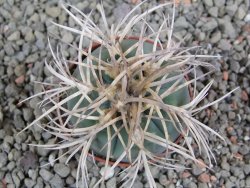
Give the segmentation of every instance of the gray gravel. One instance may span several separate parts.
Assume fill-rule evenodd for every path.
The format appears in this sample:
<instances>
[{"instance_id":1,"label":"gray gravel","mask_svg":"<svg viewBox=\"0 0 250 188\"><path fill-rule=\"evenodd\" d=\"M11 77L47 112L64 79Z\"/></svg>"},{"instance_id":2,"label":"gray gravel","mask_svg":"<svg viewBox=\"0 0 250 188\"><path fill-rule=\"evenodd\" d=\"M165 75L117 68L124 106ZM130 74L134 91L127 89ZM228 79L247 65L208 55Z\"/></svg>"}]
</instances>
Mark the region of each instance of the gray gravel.
<instances>
[{"instance_id":1,"label":"gray gravel","mask_svg":"<svg viewBox=\"0 0 250 188\"><path fill-rule=\"evenodd\" d=\"M63 178L67 177L70 173L70 168L63 164L55 164L54 166L54 170L59 176Z\"/></svg>"},{"instance_id":2,"label":"gray gravel","mask_svg":"<svg viewBox=\"0 0 250 188\"><path fill-rule=\"evenodd\" d=\"M48 181L52 179L53 175L49 170L42 168L41 170L40 168L39 175L46 181Z\"/></svg>"},{"instance_id":3,"label":"gray gravel","mask_svg":"<svg viewBox=\"0 0 250 188\"><path fill-rule=\"evenodd\" d=\"M58 5L58 0L47 1L15 0L0 0L0 187L26 187L45 188L54 187L75 187L75 183L78 155L66 166L65 158L53 163L51 161L62 154L27 145L32 144L54 143L55 139L48 134L43 132L40 128L34 127L18 135L17 133L42 113L35 108L41 99L36 98L19 105L20 101L35 93L42 91L41 87L33 82L50 79L50 75L44 67L44 59L51 57L47 42L47 35L58 35L64 42L73 43L77 42L77 37L71 33L60 30L51 24L52 20L72 27L76 25ZM180 6L176 13L175 33L177 37L186 37L183 46L194 45L199 45L203 47L202 53L207 54L222 55L217 61L212 63L220 70L211 76L215 81L205 103L210 102L236 87L241 86L237 92L211 108L197 115L199 119L221 134L225 139L225 143L212 136L208 138L217 161L211 171L195 165L179 156L173 156L191 169L183 170L168 170L151 168L158 187L178 188L185 187L195 188L218 187L250 187L250 109L249 105L250 85L250 21L249 0L193 0L192 6ZM110 23L121 20L134 5L129 0L107 0L103 2ZM89 185L92 186L100 177L99 171L102 165L89 160ZM81 11L88 12L96 6L96 1L88 0L84 1L74 0L72 4L78 7ZM148 187L145 175L142 170L133 185L137 188ZM109 178L101 187L118 187L121 176ZM157 13L149 20L156 29L161 16ZM67 50L64 55L68 58L76 57L75 51ZM144 8L150 7L160 2L153 0L145 3ZM206 79L203 83L198 83L197 88L205 87ZM101 18L98 14L93 14L96 22ZM52 37L51 42L54 47L56 42ZM117 168L115 174L119 173L121 169ZM48 163L52 163L44 167L39 167ZM199 70L200 75L205 70ZM198 157L202 159L202 154Z\"/></svg>"}]
</instances>

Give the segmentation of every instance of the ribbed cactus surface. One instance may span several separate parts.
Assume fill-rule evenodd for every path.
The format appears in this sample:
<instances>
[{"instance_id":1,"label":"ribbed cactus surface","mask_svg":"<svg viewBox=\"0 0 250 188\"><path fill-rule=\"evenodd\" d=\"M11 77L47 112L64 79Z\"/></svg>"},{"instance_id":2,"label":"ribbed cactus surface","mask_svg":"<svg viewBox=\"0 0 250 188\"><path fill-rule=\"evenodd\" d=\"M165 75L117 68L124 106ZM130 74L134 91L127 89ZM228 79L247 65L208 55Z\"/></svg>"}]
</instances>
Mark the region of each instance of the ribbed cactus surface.
<instances>
[{"instance_id":1,"label":"ribbed cactus surface","mask_svg":"<svg viewBox=\"0 0 250 188\"><path fill-rule=\"evenodd\" d=\"M94 77L93 71L90 76L90 81L93 86L97 86L99 80L103 80L103 91L92 91L88 93L88 97L92 100L88 100L87 96L79 105L80 95L70 100L67 104L69 110L73 110L74 108L83 109L82 115L85 116L91 115L92 116L101 116L100 111L104 113L108 112L114 107L114 103L119 100L120 95L122 95L121 90L121 83L118 82L111 90L104 90L109 87L123 69L122 67L115 76L114 70L110 69L110 71L101 71L101 75L97 70ZM108 142L108 132L106 128L97 133L91 145L91 148L95 154L99 155L105 158L107 154L108 143L111 144L111 158L116 159L121 156L124 150L124 146L118 136L117 132L119 132L126 146L131 141L128 133L133 130L133 125L129 124L129 131L123 126L123 121L119 120L109 128L111 133L112 141ZM178 122L174 125L166 112L161 110L163 117L159 117L155 110L151 115L155 117L150 119L150 110L147 109L141 113L139 125L143 130L147 124L147 132L157 135L165 139L166 133L169 137L169 139L173 142L177 139L180 134ZM164 103L175 106L181 106L187 104L190 100L188 87L184 87L162 99ZM135 93L134 90L139 87L139 75L137 73L137 68L130 75L127 80L126 96L140 95L142 97L146 99L153 99L153 96L145 90L141 89L140 93ZM87 117L85 118L71 116L70 123L79 128L84 128L94 126L99 124L101 120L93 120ZM109 64L111 58L108 50L100 46L93 50L91 54ZM145 140L143 143L146 149L153 153L159 154L165 151L166 147L162 147L152 142ZM138 107L138 102L130 102L119 108L125 109L127 122L131 121L133 115L137 112L133 112L133 108ZM111 98L100 105L98 109L91 108L91 101L97 101L99 96L103 94L105 91ZM139 40L133 39L125 39L119 44L122 53L126 52L131 47ZM156 86L150 88L157 91L158 95L160 95L169 89L173 85L174 81L171 81L161 85L158 89ZM151 53L153 49L153 44L149 41L144 41L143 46L143 50L144 54ZM73 73L76 79L81 79L80 71L79 68L82 68L83 73L87 74L87 68L85 67L78 66ZM131 150L131 158L134 159L139 153L138 145L134 145ZM143 75L144 79L148 77L152 74L154 68L149 67L148 69L144 70ZM126 54L124 59L128 59L136 56L137 47L130 52L131 53ZM111 119L121 115L118 108ZM168 79L176 75L177 70L167 76ZM167 126L167 134L162 125L163 120ZM125 54L117 54L113 57L117 59ZM180 84L182 84L186 81L184 77L182 79L176 87ZM92 66L98 66L98 61L93 61ZM74 89L68 94L72 94L78 90ZM86 57L83 61L84 64L88 64ZM163 66L172 62L164 62L162 65ZM129 161L125 157L122 161ZM161 77L153 81L161 80ZM168 144L166 139L166 145ZM97 80L95 76L99 79Z\"/></svg>"}]
</instances>

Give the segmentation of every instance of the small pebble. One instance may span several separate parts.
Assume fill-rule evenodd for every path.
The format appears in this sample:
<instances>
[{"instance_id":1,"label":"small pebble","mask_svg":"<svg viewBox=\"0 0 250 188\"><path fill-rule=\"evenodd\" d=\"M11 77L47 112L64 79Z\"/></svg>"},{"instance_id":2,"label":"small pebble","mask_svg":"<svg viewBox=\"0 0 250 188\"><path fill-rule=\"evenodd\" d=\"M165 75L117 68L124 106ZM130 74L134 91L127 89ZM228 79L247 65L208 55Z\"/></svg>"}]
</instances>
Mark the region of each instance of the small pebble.
<instances>
[{"instance_id":1,"label":"small pebble","mask_svg":"<svg viewBox=\"0 0 250 188\"><path fill-rule=\"evenodd\" d=\"M70 172L70 168L67 166L63 164L58 163L54 165L54 170L60 177L64 178L68 176Z\"/></svg>"},{"instance_id":2,"label":"small pebble","mask_svg":"<svg viewBox=\"0 0 250 188\"><path fill-rule=\"evenodd\" d=\"M100 171L100 173L103 177L105 175L104 179L106 180L111 178L112 176L113 178L114 172L113 168L112 170L111 167L102 167Z\"/></svg>"},{"instance_id":3,"label":"small pebble","mask_svg":"<svg viewBox=\"0 0 250 188\"><path fill-rule=\"evenodd\" d=\"M31 179L25 178L24 182L27 188L32 188L35 184L36 182L35 181Z\"/></svg>"},{"instance_id":4,"label":"small pebble","mask_svg":"<svg viewBox=\"0 0 250 188\"><path fill-rule=\"evenodd\" d=\"M210 181L210 176L208 174L204 173L203 172L200 176L199 174L198 180L203 183L209 183Z\"/></svg>"},{"instance_id":5,"label":"small pebble","mask_svg":"<svg viewBox=\"0 0 250 188\"><path fill-rule=\"evenodd\" d=\"M218 27L218 23L217 23L216 19L212 18L210 19L203 25L202 30L205 31L211 31Z\"/></svg>"},{"instance_id":6,"label":"small pebble","mask_svg":"<svg viewBox=\"0 0 250 188\"><path fill-rule=\"evenodd\" d=\"M49 171L46 169L42 168L39 172L39 174L45 181L49 181L50 180L53 178L53 174Z\"/></svg>"},{"instance_id":7,"label":"small pebble","mask_svg":"<svg viewBox=\"0 0 250 188\"><path fill-rule=\"evenodd\" d=\"M110 179L109 179L106 184L106 187L116 187L116 178L114 177Z\"/></svg>"},{"instance_id":8,"label":"small pebble","mask_svg":"<svg viewBox=\"0 0 250 188\"><path fill-rule=\"evenodd\" d=\"M246 13L245 7L241 6L239 7L238 8L238 9L235 16L236 16L236 18L240 20L244 19L244 16L245 18L247 11Z\"/></svg>"},{"instance_id":9,"label":"small pebble","mask_svg":"<svg viewBox=\"0 0 250 188\"><path fill-rule=\"evenodd\" d=\"M244 19L245 22L250 22L250 14L247 14Z\"/></svg>"},{"instance_id":10,"label":"small pebble","mask_svg":"<svg viewBox=\"0 0 250 188\"><path fill-rule=\"evenodd\" d=\"M186 19L185 17L180 17L176 19L175 22L174 28L175 26L175 28L180 30L183 29L188 28L189 24Z\"/></svg>"},{"instance_id":11,"label":"small pebble","mask_svg":"<svg viewBox=\"0 0 250 188\"><path fill-rule=\"evenodd\" d=\"M232 46L229 41L225 39L221 39L219 42L219 43L218 47L223 50L228 51L232 48Z\"/></svg>"},{"instance_id":12,"label":"small pebble","mask_svg":"<svg viewBox=\"0 0 250 188\"><path fill-rule=\"evenodd\" d=\"M10 41L15 41L20 39L20 32L18 31L16 31L10 35L7 39Z\"/></svg>"},{"instance_id":13,"label":"small pebble","mask_svg":"<svg viewBox=\"0 0 250 188\"><path fill-rule=\"evenodd\" d=\"M58 187L64 187L64 182L61 178L61 177L56 174L57 175L53 175L55 176L50 180L50 185L51 183L52 187L58 188L56 187L60 188Z\"/></svg>"},{"instance_id":14,"label":"small pebble","mask_svg":"<svg viewBox=\"0 0 250 188\"><path fill-rule=\"evenodd\" d=\"M217 7L211 7L208 11L209 14L214 17L218 17L218 12L219 8Z\"/></svg>"},{"instance_id":15,"label":"small pebble","mask_svg":"<svg viewBox=\"0 0 250 188\"><path fill-rule=\"evenodd\" d=\"M213 0L204 0L205 5L209 6L213 6Z\"/></svg>"},{"instance_id":16,"label":"small pebble","mask_svg":"<svg viewBox=\"0 0 250 188\"><path fill-rule=\"evenodd\" d=\"M61 9L58 7L53 7L47 6L45 9L46 14L54 18L58 17L61 13Z\"/></svg>"},{"instance_id":17,"label":"small pebble","mask_svg":"<svg viewBox=\"0 0 250 188\"><path fill-rule=\"evenodd\" d=\"M217 6L219 8L225 5L226 0L215 0L214 2L216 7Z\"/></svg>"},{"instance_id":18,"label":"small pebble","mask_svg":"<svg viewBox=\"0 0 250 188\"><path fill-rule=\"evenodd\" d=\"M22 75L20 76L15 79L15 83L18 84L23 84L25 80L25 77L26 76Z\"/></svg>"},{"instance_id":19,"label":"small pebble","mask_svg":"<svg viewBox=\"0 0 250 188\"><path fill-rule=\"evenodd\" d=\"M6 153L5 152L1 152L0 155L0 168L4 167L7 163L8 161L8 157Z\"/></svg>"}]
</instances>

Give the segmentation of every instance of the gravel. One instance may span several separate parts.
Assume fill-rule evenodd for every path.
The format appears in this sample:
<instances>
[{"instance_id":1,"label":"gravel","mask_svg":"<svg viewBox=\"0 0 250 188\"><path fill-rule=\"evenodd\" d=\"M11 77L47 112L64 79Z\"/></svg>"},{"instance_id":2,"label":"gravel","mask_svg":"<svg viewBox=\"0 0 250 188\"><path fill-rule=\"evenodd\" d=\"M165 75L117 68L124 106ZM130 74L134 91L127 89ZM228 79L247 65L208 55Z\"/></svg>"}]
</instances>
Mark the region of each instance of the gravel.
<instances>
[{"instance_id":1,"label":"gravel","mask_svg":"<svg viewBox=\"0 0 250 188\"><path fill-rule=\"evenodd\" d=\"M237 73L239 73L241 67L238 61L231 61L230 64L231 71L232 70Z\"/></svg>"},{"instance_id":2,"label":"gravel","mask_svg":"<svg viewBox=\"0 0 250 188\"><path fill-rule=\"evenodd\" d=\"M192 174L196 176L200 175L203 171L202 169L195 165L192 167Z\"/></svg>"},{"instance_id":3,"label":"gravel","mask_svg":"<svg viewBox=\"0 0 250 188\"><path fill-rule=\"evenodd\" d=\"M229 43L231 42L226 39L222 39L220 40L219 41L218 48L225 51L229 51L232 47L233 46Z\"/></svg>"},{"instance_id":4,"label":"gravel","mask_svg":"<svg viewBox=\"0 0 250 188\"><path fill-rule=\"evenodd\" d=\"M215 1L214 0L215 6L220 7L220 8L225 5L226 0L216 0Z\"/></svg>"},{"instance_id":5,"label":"gravel","mask_svg":"<svg viewBox=\"0 0 250 188\"><path fill-rule=\"evenodd\" d=\"M217 32L213 33L210 39L210 42L213 44L218 43L221 39L222 36L220 31L215 31Z\"/></svg>"},{"instance_id":6,"label":"gravel","mask_svg":"<svg viewBox=\"0 0 250 188\"><path fill-rule=\"evenodd\" d=\"M229 5L225 7L225 9L228 15L232 17L234 16L236 12L238 7L237 8L237 4L231 4L233 5Z\"/></svg>"},{"instance_id":7,"label":"gravel","mask_svg":"<svg viewBox=\"0 0 250 188\"><path fill-rule=\"evenodd\" d=\"M66 32L68 33L63 34L62 40L67 43L71 43L74 39L74 36L70 33Z\"/></svg>"},{"instance_id":8,"label":"gravel","mask_svg":"<svg viewBox=\"0 0 250 188\"><path fill-rule=\"evenodd\" d=\"M6 182L6 187L32 187L36 188L47 187L75 187L77 163L79 159L79 153L66 166L65 157L53 162L56 158L62 155L56 151L51 151L38 147L34 147L27 144L42 144L46 143L53 144L56 140L49 134L43 132L39 127L34 127L18 135L16 134L35 119L42 112L36 108L41 99L35 98L29 101L19 104L22 100L35 93L40 92L44 89L32 81L43 81L51 78L44 66L44 60L51 58L47 41L48 35L54 48L55 42L52 36L57 35L62 40L77 46L79 37L69 32L64 31L52 25L51 21L77 28L77 24L58 5L58 0L49 1L13 0L4 1L0 0L0 182ZM169 170L150 167L158 187L188 187L192 188L219 187L250 187L250 110L249 106L250 86L250 16L248 0L196 0L189 6L179 7L176 13L174 34L179 37L185 37L182 46L198 45L203 47L202 54L221 55L216 61L218 72L211 75L214 82L208 94L209 98L204 103L217 99L227 92L239 86L239 90L216 105L195 116L224 137L225 142L211 136L209 140L218 165L212 161L213 166L211 171L192 164L189 160L183 159L177 155L172 156L186 165L191 169L181 170ZM109 23L119 22L135 5L137 1L131 0L109 0L103 1ZM98 163L94 164L90 158L88 165L89 169L89 185L94 185L100 178L100 170L104 166ZM70 2L84 12L88 12L96 6L96 1L88 0L84 1L76 0ZM113 187L118 186L122 177L116 177L112 174L118 174L122 170L117 168L101 187ZM140 188L149 186L144 173L140 171L135 181L134 187ZM154 16L147 21L152 24L154 29L158 29L161 16L161 12L157 12ZM67 48L65 55L67 59L78 56L74 50ZM150 7L161 1L152 0L145 3L143 9ZM197 88L203 88L207 81L197 82ZM95 20L99 23L100 17L94 10L93 15ZM199 70L196 74L203 74L204 70ZM163 36L161 40L167 40ZM203 154L198 157L202 158Z\"/></svg>"},{"instance_id":9,"label":"gravel","mask_svg":"<svg viewBox=\"0 0 250 188\"><path fill-rule=\"evenodd\" d=\"M14 55L15 52L13 47L11 43L6 42L4 46L4 50L7 55L10 56Z\"/></svg>"},{"instance_id":10,"label":"gravel","mask_svg":"<svg viewBox=\"0 0 250 188\"><path fill-rule=\"evenodd\" d=\"M70 168L63 164L58 163L60 164L55 164L54 166L54 170L59 176L63 178L67 177L70 173Z\"/></svg>"},{"instance_id":11,"label":"gravel","mask_svg":"<svg viewBox=\"0 0 250 188\"><path fill-rule=\"evenodd\" d=\"M210 19L208 19L206 23L204 23L203 27L202 25L202 30L205 31L211 31L218 27L218 21L217 23L216 19L212 18Z\"/></svg>"},{"instance_id":12,"label":"gravel","mask_svg":"<svg viewBox=\"0 0 250 188\"><path fill-rule=\"evenodd\" d=\"M235 39L237 34L235 27L231 21L226 19L220 19L219 22L220 20L220 24L222 28L222 30L226 36L227 35L229 38L234 39Z\"/></svg>"},{"instance_id":13,"label":"gravel","mask_svg":"<svg viewBox=\"0 0 250 188\"><path fill-rule=\"evenodd\" d=\"M47 6L45 9L46 14L53 18L54 18L58 17L61 13L61 9L58 7L53 7Z\"/></svg>"},{"instance_id":14,"label":"gravel","mask_svg":"<svg viewBox=\"0 0 250 188\"><path fill-rule=\"evenodd\" d=\"M213 0L204 0L204 4L208 6L213 6Z\"/></svg>"},{"instance_id":15,"label":"gravel","mask_svg":"<svg viewBox=\"0 0 250 188\"><path fill-rule=\"evenodd\" d=\"M24 181L25 186L28 188L32 188L35 184L36 182L34 180L27 178L25 178Z\"/></svg>"},{"instance_id":16,"label":"gravel","mask_svg":"<svg viewBox=\"0 0 250 188\"><path fill-rule=\"evenodd\" d=\"M219 9L218 7L211 7L208 11L208 12L212 17L216 17L217 18L218 17L218 13Z\"/></svg>"},{"instance_id":17,"label":"gravel","mask_svg":"<svg viewBox=\"0 0 250 188\"><path fill-rule=\"evenodd\" d=\"M10 36L6 39L10 41L15 41L20 39L20 31L16 31L10 35Z\"/></svg>"},{"instance_id":18,"label":"gravel","mask_svg":"<svg viewBox=\"0 0 250 188\"><path fill-rule=\"evenodd\" d=\"M112 178L111 179L107 181L106 186L107 187L115 187L117 182L116 183L116 178L114 177Z\"/></svg>"},{"instance_id":19,"label":"gravel","mask_svg":"<svg viewBox=\"0 0 250 188\"><path fill-rule=\"evenodd\" d=\"M247 12L245 7L243 6L245 5L241 5L240 8L239 6L235 16L238 20L242 20L246 15Z\"/></svg>"},{"instance_id":20,"label":"gravel","mask_svg":"<svg viewBox=\"0 0 250 188\"><path fill-rule=\"evenodd\" d=\"M39 175L46 181L48 181L52 179L53 178L53 174L48 170L43 168L39 171Z\"/></svg>"},{"instance_id":21,"label":"gravel","mask_svg":"<svg viewBox=\"0 0 250 188\"><path fill-rule=\"evenodd\" d=\"M64 187L64 182L61 178L61 177L56 174L57 175L53 175L55 176L50 180L50 183L53 188Z\"/></svg>"},{"instance_id":22,"label":"gravel","mask_svg":"<svg viewBox=\"0 0 250 188\"><path fill-rule=\"evenodd\" d=\"M0 168L2 168L6 165L8 161L8 157L6 153L5 152L1 152L3 153L0 153Z\"/></svg>"},{"instance_id":23,"label":"gravel","mask_svg":"<svg viewBox=\"0 0 250 188\"><path fill-rule=\"evenodd\" d=\"M182 17L177 18L175 22L175 29L179 30L188 28L189 24L186 19L186 18L182 16Z\"/></svg>"},{"instance_id":24,"label":"gravel","mask_svg":"<svg viewBox=\"0 0 250 188\"><path fill-rule=\"evenodd\" d=\"M225 160L223 160L221 164L222 169L229 171L230 169L230 164Z\"/></svg>"},{"instance_id":25,"label":"gravel","mask_svg":"<svg viewBox=\"0 0 250 188\"><path fill-rule=\"evenodd\" d=\"M250 14L247 14L244 19L245 22L250 22Z\"/></svg>"}]
</instances>

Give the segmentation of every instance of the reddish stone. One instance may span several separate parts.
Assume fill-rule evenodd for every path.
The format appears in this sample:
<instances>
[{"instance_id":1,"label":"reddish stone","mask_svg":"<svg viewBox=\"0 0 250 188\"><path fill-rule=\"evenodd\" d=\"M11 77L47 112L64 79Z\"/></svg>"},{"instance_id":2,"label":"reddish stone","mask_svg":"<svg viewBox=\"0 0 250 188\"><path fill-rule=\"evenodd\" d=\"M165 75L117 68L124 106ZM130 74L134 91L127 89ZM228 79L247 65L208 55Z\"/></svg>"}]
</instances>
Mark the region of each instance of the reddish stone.
<instances>
[{"instance_id":1,"label":"reddish stone","mask_svg":"<svg viewBox=\"0 0 250 188\"><path fill-rule=\"evenodd\" d=\"M244 89L241 94L241 99L244 101L248 101L249 97L248 99L248 95L246 91Z\"/></svg>"},{"instance_id":2,"label":"reddish stone","mask_svg":"<svg viewBox=\"0 0 250 188\"><path fill-rule=\"evenodd\" d=\"M25 80L25 76L23 75L19 76L19 77L15 79L15 83L18 84L22 84L24 81Z\"/></svg>"},{"instance_id":3,"label":"reddish stone","mask_svg":"<svg viewBox=\"0 0 250 188\"><path fill-rule=\"evenodd\" d=\"M231 127L227 127L227 132L229 133L233 131L234 130L233 127L229 126Z\"/></svg>"},{"instance_id":4,"label":"reddish stone","mask_svg":"<svg viewBox=\"0 0 250 188\"><path fill-rule=\"evenodd\" d=\"M212 182L216 182L217 180L218 179L214 176L211 176L210 179Z\"/></svg>"},{"instance_id":5,"label":"reddish stone","mask_svg":"<svg viewBox=\"0 0 250 188\"><path fill-rule=\"evenodd\" d=\"M131 0L132 5L133 4L137 4L141 2L141 0Z\"/></svg>"},{"instance_id":6,"label":"reddish stone","mask_svg":"<svg viewBox=\"0 0 250 188\"><path fill-rule=\"evenodd\" d=\"M223 71L223 80L227 81L229 77L229 75L227 71Z\"/></svg>"},{"instance_id":7,"label":"reddish stone","mask_svg":"<svg viewBox=\"0 0 250 188\"><path fill-rule=\"evenodd\" d=\"M243 160L243 156L241 154L237 153L233 154L233 156L237 159L241 160L242 161Z\"/></svg>"},{"instance_id":8,"label":"reddish stone","mask_svg":"<svg viewBox=\"0 0 250 188\"><path fill-rule=\"evenodd\" d=\"M230 140L233 144L237 144L237 137L236 136L232 136L231 135Z\"/></svg>"},{"instance_id":9,"label":"reddish stone","mask_svg":"<svg viewBox=\"0 0 250 188\"><path fill-rule=\"evenodd\" d=\"M32 68L33 66L33 64L31 63L27 65L28 68Z\"/></svg>"},{"instance_id":10,"label":"reddish stone","mask_svg":"<svg viewBox=\"0 0 250 188\"><path fill-rule=\"evenodd\" d=\"M176 0L176 2L175 0L176 4L180 4L181 3L186 4L190 4L191 2L191 0Z\"/></svg>"},{"instance_id":11,"label":"reddish stone","mask_svg":"<svg viewBox=\"0 0 250 188\"><path fill-rule=\"evenodd\" d=\"M244 36L239 36L236 41L237 44L239 44L244 40Z\"/></svg>"},{"instance_id":12,"label":"reddish stone","mask_svg":"<svg viewBox=\"0 0 250 188\"><path fill-rule=\"evenodd\" d=\"M231 105L231 108L235 110L239 109L238 108L238 106L236 102L234 100Z\"/></svg>"},{"instance_id":13,"label":"reddish stone","mask_svg":"<svg viewBox=\"0 0 250 188\"><path fill-rule=\"evenodd\" d=\"M202 159L198 159L199 162L197 162L197 166L201 169L203 169L207 167L207 166L203 160Z\"/></svg>"},{"instance_id":14,"label":"reddish stone","mask_svg":"<svg viewBox=\"0 0 250 188\"><path fill-rule=\"evenodd\" d=\"M199 181L203 183L209 183L210 181L210 176L206 173L202 173L198 178Z\"/></svg>"},{"instance_id":15,"label":"reddish stone","mask_svg":"<svg viewBox=\"0 0 250 188\"><path fill-rule=\"evenodd\" d=\"M177 5L181 3L187 5L191 4L191 0L175 0L175 2ZM160 0L160 3L166 3L166 0Z\"/></svg>"},{"instance_id":16,"label":"reddish stone","mask_svg":"<svg viewBox=\"0 0 250 188\"><path fill-rule=\"evenodd\" d=\"M208 118L210 118L212 115L212 113L210 109L207 109L205 110Z\"/></svg>"},{"instance_id":17,"label":"reddish stone","mask_svg":"<svg viewBox=\"0 0 250 188\"><path fill-rule=\"evenodd\" d=\"M191 175L188 171L184 171L181 175L182 178L187 178L191 176Z\"/></svg>"},{"instance_id":18,"label":"reddish stone","mask_svg":"<svg viewBox=\"0 0 250 188\"><path fill-rule=\"evenodd\" d=\"M244 30L242 31L245 31L249 33L250 33L250 24L245 24L242 29Z\"/></svg>"}]
</instances>

